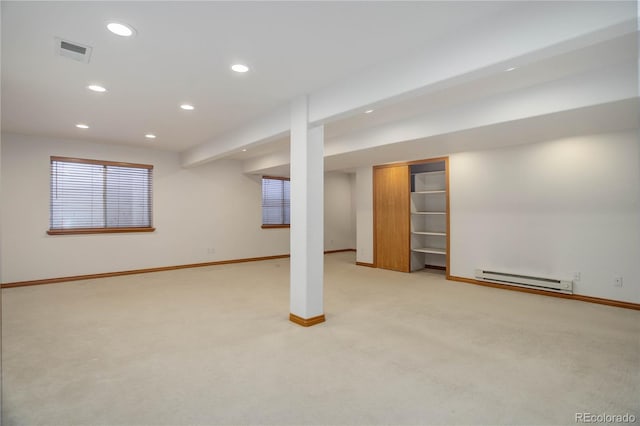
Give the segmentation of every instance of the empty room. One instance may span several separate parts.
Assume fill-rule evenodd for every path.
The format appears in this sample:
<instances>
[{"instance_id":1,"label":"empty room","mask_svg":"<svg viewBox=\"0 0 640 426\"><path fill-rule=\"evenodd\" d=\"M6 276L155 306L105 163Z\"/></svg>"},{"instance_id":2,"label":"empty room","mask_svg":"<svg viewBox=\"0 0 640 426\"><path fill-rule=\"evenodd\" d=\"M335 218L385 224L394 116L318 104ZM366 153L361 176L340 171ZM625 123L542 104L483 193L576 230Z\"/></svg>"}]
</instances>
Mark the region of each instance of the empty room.
<instances>
[{"instance_id":1,"label":"empty room","mask_svg":"<svg viewBox=\"0 0 640 426\"><path fill-rule=\"evenodd\" d=\"M0 264L2 425L474 425L636 424L640 422L640 175L639 14L637 1L387 1L1 2Z\"/></svg>"}]
</instances>

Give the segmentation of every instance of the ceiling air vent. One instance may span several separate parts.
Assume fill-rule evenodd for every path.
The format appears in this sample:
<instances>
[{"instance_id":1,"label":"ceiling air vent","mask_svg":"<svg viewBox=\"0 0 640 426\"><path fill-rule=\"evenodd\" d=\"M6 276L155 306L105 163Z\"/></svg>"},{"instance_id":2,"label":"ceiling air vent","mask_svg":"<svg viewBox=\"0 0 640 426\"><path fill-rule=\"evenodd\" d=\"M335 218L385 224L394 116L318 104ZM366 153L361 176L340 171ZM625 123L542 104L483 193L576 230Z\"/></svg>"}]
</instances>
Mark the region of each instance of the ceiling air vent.
<instances>
[{"instance_id":1,"label":"ceiling air vent","mask_svg":"<svg viewBox=\"0 0 640 426\"><path fill-rule=\"evenodd\" d=\"M57 54L61 56L69 58L80 62L87 63L89 62L92 50L92 47L85 45L55 37L55 49Z\"/></svg>"}]
</instances>

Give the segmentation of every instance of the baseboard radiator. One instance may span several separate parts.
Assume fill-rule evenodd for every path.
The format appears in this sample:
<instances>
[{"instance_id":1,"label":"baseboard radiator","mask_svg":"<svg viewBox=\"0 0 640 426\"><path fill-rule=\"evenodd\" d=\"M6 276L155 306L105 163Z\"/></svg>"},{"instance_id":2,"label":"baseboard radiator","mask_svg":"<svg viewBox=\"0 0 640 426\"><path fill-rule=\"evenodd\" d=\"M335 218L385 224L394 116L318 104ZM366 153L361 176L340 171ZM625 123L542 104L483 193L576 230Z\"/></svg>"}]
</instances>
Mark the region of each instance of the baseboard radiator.
<instances>
[{"instance_id":1,"label":"baseboard radiator","mask_svg":"<svg viewBox=\"0 0 640 426\"><path fill-rule=\"evenodd\" d=\"M480 269L475 269L475 277L481 280L494 283L504 284L557 292L569 294L573 294L573 282L569 280L565 280L542 277L531 276L504 272Z\"/></svg>"}]
</instances>

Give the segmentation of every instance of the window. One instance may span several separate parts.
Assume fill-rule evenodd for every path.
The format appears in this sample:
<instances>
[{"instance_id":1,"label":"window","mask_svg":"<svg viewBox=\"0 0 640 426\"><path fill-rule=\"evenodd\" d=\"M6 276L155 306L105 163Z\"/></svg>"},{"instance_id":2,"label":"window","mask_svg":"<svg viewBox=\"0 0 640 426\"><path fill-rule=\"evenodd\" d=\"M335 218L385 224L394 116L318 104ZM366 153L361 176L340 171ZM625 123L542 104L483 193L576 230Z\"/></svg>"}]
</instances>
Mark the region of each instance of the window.
<instances>
[{"instance_id":1,"label":"window","mask_svg":"<svg viewBox=\"0 0 640 426\"><path fill-rule=\"evenodd\" d=\"M290 182L289 178L273 177L262 177L262 227L265 228L290 227Z\"/></svg>"},{"instance_id":2,"label":"window","mask_svg":"<svg viewBox=\"0 0 640 426\"><path fill-rule=\"evenodd\" d=\"M50 202L50 235L82 233L121 232L149 232L155 230L152 226L152 178L153 166L147 165L58 157L51 157Z\"/></svg>"}]
</instances>

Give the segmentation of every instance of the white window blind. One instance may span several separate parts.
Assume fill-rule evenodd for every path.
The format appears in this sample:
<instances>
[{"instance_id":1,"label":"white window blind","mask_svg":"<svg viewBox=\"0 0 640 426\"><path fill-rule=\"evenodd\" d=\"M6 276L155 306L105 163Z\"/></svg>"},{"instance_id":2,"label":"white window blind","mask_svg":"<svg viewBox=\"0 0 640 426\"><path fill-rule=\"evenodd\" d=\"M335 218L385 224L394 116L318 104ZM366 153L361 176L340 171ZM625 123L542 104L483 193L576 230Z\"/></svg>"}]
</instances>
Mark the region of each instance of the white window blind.
<instances>
[{"instance_id":1,"label":"white window blind","mask_svg":"<svg viewBox=\"0 0 640 426\"><path fill-rule=\"evenodd\" d=\"M153 166L149 165L111 162L60 157L51 157L50 230L80 230L152 228L152 176Z\"/></svg>"},{"instance_id":2,"label":"white window blind","mask_svg":"<svg viewBox=\"0 0 640 426\"><path fill-rule=\"evenodd\" d=\"M263 225L290 225L290 182L288 178L268 177L263 177L262 182L262 219Z\"/></svg>"}]
</instances>

